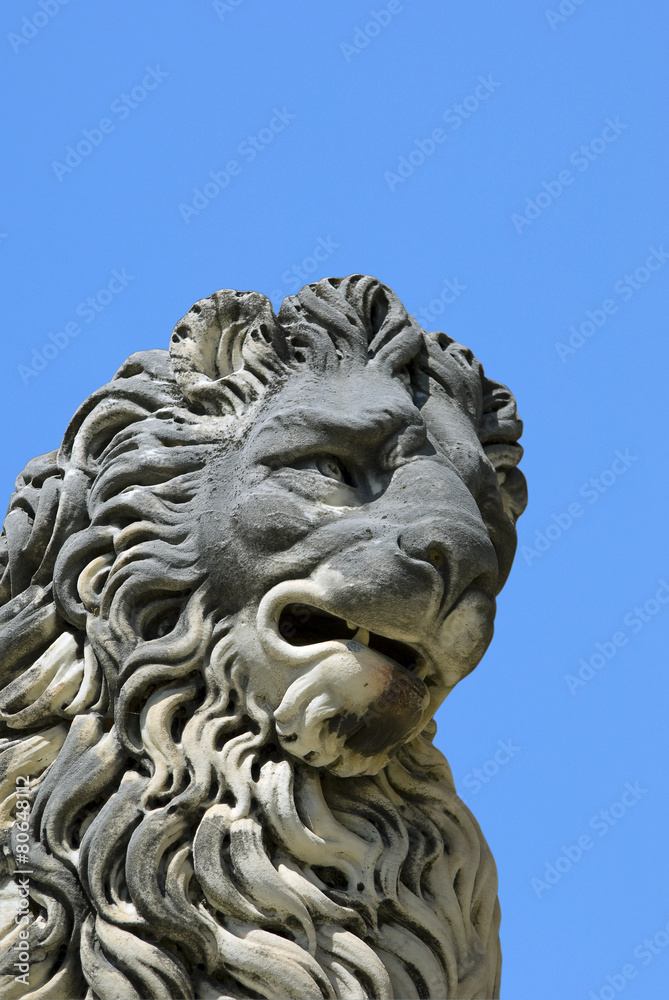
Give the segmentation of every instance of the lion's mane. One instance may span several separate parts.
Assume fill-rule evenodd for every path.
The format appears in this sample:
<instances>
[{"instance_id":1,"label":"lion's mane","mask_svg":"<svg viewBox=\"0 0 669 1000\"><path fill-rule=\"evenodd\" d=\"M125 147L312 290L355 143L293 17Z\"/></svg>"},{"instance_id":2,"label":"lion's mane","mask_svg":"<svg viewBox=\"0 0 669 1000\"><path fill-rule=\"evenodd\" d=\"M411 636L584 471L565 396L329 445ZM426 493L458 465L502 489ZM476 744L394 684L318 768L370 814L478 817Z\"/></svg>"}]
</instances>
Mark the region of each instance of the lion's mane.
<instances>
[{"instance_id":1,"label":"lion's mane","mask_svg":"<svg viewBox=\"0 0 669 1000\"><path fill-rule=\"evenodd\" d=\"M41 998L342 997L487 997L498 995L499 959L495 865L476 822L456 794L446 760L432 745L432 724L377 776L339 779L286 757L275 742L272 719L250 691L233 617L221 618L205 584L190 508L214 444L233 446L250 418L239 414L239 400L271 381L271 365L246 356L244 391L217 372L220 404L186 377L165 351L150 351L130 357L109 384L90 397L74 417L59 451L32 460L18 479L0 540L0 710L4 729L0 761L0 810L4 832L4 996ZM382 288L392 337L412 322L388 288L356 275L340 284L320 282L283 304L278 325L330 324L337 308L366 328ZM14 981L15 949L11 829L16 775L30 776L31 963L29 992ZM510 483L519 426L507 390L486 381L481 437ZM462 365L461 348L442 334L441 347Z\"/></svg>"}]
</instances>

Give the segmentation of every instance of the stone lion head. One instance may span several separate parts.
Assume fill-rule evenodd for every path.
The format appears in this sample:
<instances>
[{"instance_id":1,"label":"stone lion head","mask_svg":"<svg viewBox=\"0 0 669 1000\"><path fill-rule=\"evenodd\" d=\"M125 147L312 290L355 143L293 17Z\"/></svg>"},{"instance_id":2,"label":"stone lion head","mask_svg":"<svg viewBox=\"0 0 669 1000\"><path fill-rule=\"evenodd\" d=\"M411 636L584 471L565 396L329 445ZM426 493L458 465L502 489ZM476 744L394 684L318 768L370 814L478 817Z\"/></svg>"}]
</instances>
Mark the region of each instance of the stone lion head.
<instances>
[{"instance_id":1,"label":"stone lion head","mask_svg":"<svg viewBox=\"0 0 669 1000\"><path fill-rule=\"evenodd\" d=\"M516 408L508 389L488 379L472 354L445 334L423 332L390 289L370 277L355 275L311 284L284 301L277 316L262 294L224 290L196 303L176 327L169 348L131 355L109 384L92 395L74 416L58 452L35 458L18 479L0 539L1 803L4 824L6 997L23 997L12 968L17 942L14 813L17 775L29 778L30 996L37 998L497 997L499 985L498 909L494 862L474 818L456 795L447 762L432 744L435 711L457 682L476 666L492 637L495 600L513 561L516 519L526 503Z\"/></svg>"}]
</instances>

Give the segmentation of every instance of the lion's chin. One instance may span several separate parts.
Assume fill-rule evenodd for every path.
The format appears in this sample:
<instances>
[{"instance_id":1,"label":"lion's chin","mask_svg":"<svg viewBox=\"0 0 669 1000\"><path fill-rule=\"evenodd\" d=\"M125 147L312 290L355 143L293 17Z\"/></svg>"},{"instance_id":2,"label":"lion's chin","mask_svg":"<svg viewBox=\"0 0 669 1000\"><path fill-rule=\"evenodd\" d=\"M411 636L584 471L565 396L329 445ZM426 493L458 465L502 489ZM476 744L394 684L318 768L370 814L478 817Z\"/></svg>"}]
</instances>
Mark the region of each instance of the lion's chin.
<instances>
[{"instance_id":1,"label":"lion's chin","mask_svg":"<svg viewBox=\"0 0 669 1000\"><path fill-rule=\"evenodd\" d=\"M354 640L330 642L315 655L290 685L274 714L278 738L287 752L314 767L323 767L342 777L377 773L388 761L394 750L413 739L427 722L426 711L430 701L428 689L421 679L388 657Z\"/></svg>"}]
</instances>

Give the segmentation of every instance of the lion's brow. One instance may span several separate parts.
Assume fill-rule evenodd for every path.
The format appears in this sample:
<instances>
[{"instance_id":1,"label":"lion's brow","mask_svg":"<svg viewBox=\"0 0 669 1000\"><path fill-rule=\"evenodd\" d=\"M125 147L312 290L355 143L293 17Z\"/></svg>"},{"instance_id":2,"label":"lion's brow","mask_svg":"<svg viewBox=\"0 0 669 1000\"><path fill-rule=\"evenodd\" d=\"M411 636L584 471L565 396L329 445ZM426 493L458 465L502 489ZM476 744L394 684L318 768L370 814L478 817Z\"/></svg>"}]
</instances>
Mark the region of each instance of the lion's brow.
<instances>
[{"instance_id":1,"label":"lion's brow","mask_svg":"<svg viewBox=\"0 0 669 1000\"><path fill-rule=\"evenodd\" d=\"M323 407L300 406L273 413L257 430L253 437L253 447L267 456L297 454L319 447L336 445L338 449L366 450L377 448L408 424L423 423L417 411L414 415L404 410L395 411L388 407L366 407L356 412L339 413L327 410Z\"/></svg>"}]
</instances>

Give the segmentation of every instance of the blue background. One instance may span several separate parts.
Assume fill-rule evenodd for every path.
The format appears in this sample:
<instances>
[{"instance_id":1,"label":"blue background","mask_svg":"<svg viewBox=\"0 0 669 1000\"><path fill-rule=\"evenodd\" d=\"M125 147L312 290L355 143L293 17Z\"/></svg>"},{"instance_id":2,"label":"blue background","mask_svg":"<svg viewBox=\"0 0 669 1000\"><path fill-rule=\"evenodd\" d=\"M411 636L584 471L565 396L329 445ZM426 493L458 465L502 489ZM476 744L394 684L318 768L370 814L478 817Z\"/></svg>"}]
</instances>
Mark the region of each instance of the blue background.
<instances>
[{"instance_id":1,"label":"blue background","mask_svg":"<svg viewBox=\"0 0 669 1000\"><path fill-rule=\"evenodd\" d=\"M57 447L72 412L133 350L167 346L170 330L193 302L220 287L260 290L278 300L308 279L363 271L390 284L413 313L472 348L490 376L511 386L526 426L524 463L532 501L520 524L519 555L499 605L497 636L483 662L440 709L438 740L494 851L499 870L504 958L502 996L516 1000L610 997L624 965L634 967L621 988L629 998L664 997L669 975L667 828L667 605L654 601L662 579L669 580L666 522L666 330L669 221L667 217L666 8L659 0L562 3L562 20L547 14L546 0L511 4L406 0L389 17L381 0L174 2L70 1L36 29L21 23L41 10L36 0L4 3L0 21L4 193L0 209L0 255L5 276L0 411L4 427L0 479L3 498L28 458ZM105 117L114 128L68 172L53 166ZM239 172L196 213L182 210L231 159ZM130 279L91 320L85 305L124 267ZM578 687L564 679L598 653L597 642L616 653ZM550 868L586 833L592 845L549 885ZM158 66L160 82L132 108L118 104L147 74ZM598 321L573 338L571 354L560 349L591 310ZM238 147L258 133L267 141L252 159ZM518 748L501 766L493 760L500 739ZM312 249L326 244L328 257L313 273ZM638 783L637 798L617 807L627 783ZM461 292L447 304L439 298L447 279ZM471 99L482 77L490 82L484 100ZM443 130L433 150L424 142L437 127ZM556 178L566 169L572 179L560 192ZM78 323L80 333L66 339L66 323ZM652 247L657 271L643 270ZM642 942L659 933L654 955ZM592 818L613 806L612 822ZM621 631L624 645L606 645ZM405 179L395 178L403 156Z\"/></svg>"}]
</instances>

